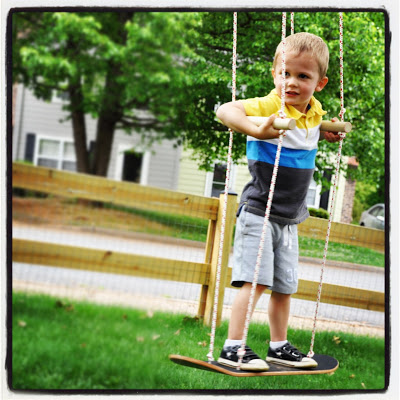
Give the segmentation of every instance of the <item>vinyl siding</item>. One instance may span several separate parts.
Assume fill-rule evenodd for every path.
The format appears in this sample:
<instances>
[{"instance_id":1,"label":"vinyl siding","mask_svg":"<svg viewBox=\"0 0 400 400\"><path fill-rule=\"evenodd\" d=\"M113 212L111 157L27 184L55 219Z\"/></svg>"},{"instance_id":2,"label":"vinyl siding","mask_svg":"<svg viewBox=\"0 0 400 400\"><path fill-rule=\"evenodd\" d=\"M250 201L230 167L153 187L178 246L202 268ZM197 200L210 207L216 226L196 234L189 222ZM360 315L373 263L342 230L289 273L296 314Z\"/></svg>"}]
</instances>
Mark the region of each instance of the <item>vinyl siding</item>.
<instances>
[{"instance_id":1,"label":"vinyl siding","mask_svg":"<svg viewBox=\"0 0 400 400\"><path fill-rule=\"evenodd\" d=\"M167 189L176 190L178 185L178 179L180 167L179 162L181 152L181 148L174 148L171 142L167 141L164 141L160 144L154 145L150 157L150 164L148 180L148 185Z\"/></svg>"},{"instance_id":2,"label":"vinyl siding","mask_svg":"<svg viewBox=\"0 0 400 400\"><path fill-rule=\"evenodd\" d=\"M67 113L63 111L61 101L46 102L36 98L30 90L18 84L15 102L16 106L13 136L13 160L23 160L25 153L27 133L33 133L37 136L51 137L57 139L66 139L73 140L72 124L70 120L66 120ZM169 189L176 190L178 183L180 148L174 148L173 143L169 141L163 141L159 143L155 143L150 150L150 166L148 170L149 174L147 178L148 185ZM118 155L118 148L121 144L126 148L139 146L141 135L133 133L129 135L122 131L116 131L113 143L107 177L111 179L116 179L116 166ZM97 121L86 115L87 145L95 139Z\"/></svg>"},{"instance_id":3,"label":"vinyl siding","mask_svg":"<svg viewBox=\"0 0 400 400\"><path fill-rule=\"evenodd\" d=\"M206 172L199 169L196 163L191 158L192 151L184 150L181 155L180 160L180 166L178 178L178 184L177 189L178 191L202 196L204 195L205 186L206 182Z\"/></svg>"},{"instance_id":4,"label":"vinyl siding","mask_svg":"<svg viewBox=\"0 0 400 400\"><path fill-rule=\"evenodd\" d=\"M180 165L179 181L178 186L178 191L201 195L203 196L205 192L207 172L199 169L195 161L191 159L192 151L190 150L184 150L182 154ZM233 175L232 190L238 194L238 199L239 199L244 186L251 178L246 164L235 165L235 171Z\"/></svg>"}]
</instances>

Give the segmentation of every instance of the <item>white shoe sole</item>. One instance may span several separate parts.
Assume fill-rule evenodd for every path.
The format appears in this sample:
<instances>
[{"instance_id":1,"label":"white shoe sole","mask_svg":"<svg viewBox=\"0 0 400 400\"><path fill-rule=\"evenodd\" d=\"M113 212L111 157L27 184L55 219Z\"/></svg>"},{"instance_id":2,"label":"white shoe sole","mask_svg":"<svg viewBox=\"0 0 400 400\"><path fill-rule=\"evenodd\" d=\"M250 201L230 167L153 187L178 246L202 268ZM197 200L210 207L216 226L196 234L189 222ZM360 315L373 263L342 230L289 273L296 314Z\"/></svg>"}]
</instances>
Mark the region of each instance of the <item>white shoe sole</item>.
<instances>
[{"instance_id":1,"label":"white shoe sole","mask_svg":"<svg viewBox=\"0 0 400 400\"><path fill-rule=\"evenodd\" d=\"M265 361L277 364L290 366L300 368L314 368L318 366L318 364L314 359L310 358L307 357L302 359L303 360L299 362L280 359L269 357L267 357Z\"/></svg>"},{"instance_id":2,"label":"white shoe sole","mask_svg":"<svg viewBox=\"0 0 400 400\"><path fill-rule=\"evenodd\" d=\"M263 362L253 363L242 363L240 369L240 370L247 371L268 371L269 367L267 363L262 360L259 360ZM217 362L222 365L224 365L233 368L237 368L239 363L232 361L221 358L219 358Z\"/></svg>"}]
</instances>

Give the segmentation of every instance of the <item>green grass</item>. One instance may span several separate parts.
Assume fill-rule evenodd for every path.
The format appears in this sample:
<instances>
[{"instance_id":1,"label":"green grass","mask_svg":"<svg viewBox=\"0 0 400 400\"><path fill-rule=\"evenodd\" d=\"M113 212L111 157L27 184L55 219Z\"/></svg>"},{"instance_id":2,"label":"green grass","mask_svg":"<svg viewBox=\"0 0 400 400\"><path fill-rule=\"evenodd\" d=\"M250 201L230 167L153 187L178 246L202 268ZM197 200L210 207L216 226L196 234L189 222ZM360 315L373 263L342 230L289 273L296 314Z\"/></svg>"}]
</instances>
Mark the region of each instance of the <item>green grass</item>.
<instances>
[{"instance_id":1,"label":"green grass","mask_svg":"<svg viewBox=\"0 0 400 400\"><path fill-rule=\"evenodd\" d=\"M329 260L339 261L371 266L384 267L385 265L385 255L379 252L367 248L344 244L331 241L329 243L327 258ZM324 251L325 241L299 236L299 247L301 256L317 258L322 260Z\"/></svg>"},{"instance_id":2,"label":"green grass","mask_svg":"<svg viewBox=\"0 0 400 400\"><path fill-rule=\"evenodd\" d=\"M169 213L164 213L160 212L137 209L105 203L103 207L116 210L143 217L150 221L154 221L167 227L172 229L168 229L165 233L158 231L152 230L150 225L148 233L157 233L157 234L170 236L182 239L206 242L209 221L199 218L181 215L173 215Z\"/></svg>"},{"instance_id":3,"label":"green grass","mask_svg":"<svg viewBox=\"0 0 400 400\"><path fill-rule=\"evenodd\" d=\"M182 216L174 216L165 213L134 209L126 207L112 205L108 204L106 207L145 217L146 219L160 223L171 229L165 231L168 236L190 240L205 242L207 235L208 221L197 218ZM381 267L385 267L385 255L377 251L363 247L338 243L330 241L329 244L327 260L329 260ZM317 258L322 260L325 243L325 240L321 240L299 236L299 247L301 256Z\"/></svg>"},{"instance_id":4,"label":"green grass","mask_svg":"<svg viewBox=\"0 0 400 400\"><path fill-rule=\"evenodd\" d=\"M383 339L330 332L316 333L315 352L333 356L340 361L340 368L332 375L318 375L236 378L173 364L168 358L168 354L180 354L202 359L207 358L210 328L204 327L196 319L164 313L155 313L111 306L103 306L57 299L53 297L13 293L12 357L12 388L18 390L92 390L96 389L143 390L178 390L246 391L293 390L297 393L302 390L383 390L385 385L385 344ZM251 324L248 342L259 355L267 353L265 341L269 333L267 325ZM290 330L289 336L292 343L307 352L310 345L310 331ZM214 357L217 357L227 332L227 322L217 329Z\"/></svg>"}]
</instances>

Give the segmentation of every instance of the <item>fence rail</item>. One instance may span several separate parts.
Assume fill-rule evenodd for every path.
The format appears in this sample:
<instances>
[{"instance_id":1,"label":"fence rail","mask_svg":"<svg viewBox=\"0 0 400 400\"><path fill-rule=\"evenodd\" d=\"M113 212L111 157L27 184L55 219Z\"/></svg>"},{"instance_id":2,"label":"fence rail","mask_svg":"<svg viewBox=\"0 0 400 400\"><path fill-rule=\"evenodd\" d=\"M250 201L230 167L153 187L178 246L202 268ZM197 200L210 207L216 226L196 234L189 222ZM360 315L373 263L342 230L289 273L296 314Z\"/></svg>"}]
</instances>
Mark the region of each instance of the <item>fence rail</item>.
<instances>
[{"instance_id":1,"label":"fence rail","mask_svg":"<svg viewBox=\"0 0 400 400\"><path fill-rule=\"evenodd\" d=\"M13 261L23 263L35 264L66 268L135 276L139 277L152 278L181 282L201 284L207 287L210 280L211 265L206 263L199 263L138 255L100 250L28 240L13 239ZM321 302L374 311L384 311L384 293L324 283ZM300 280L298 290L292 297L305 300L315 301L319 282ZM225 281L225 287L230 287L231 270L229 268Z\"/></svg>"},{"instance_id":2,"label":"fence rail","mask_svg":"<svg viewBox=\"0 0 400 400\"><path fill-rule=\"evenodd\" d=\"M218 199L199 196L124 182L116 181L92 175L81 174L41 167L34 167L26 164L14 163L12 170L12 186L16 187L60 196L68 198L75 198L108 203L147 210L165 212L173 214L189 216L212 220L216 220L219 204Z\"/></svg>"},{"instance_id":3,"label":"fence rail","mask_svg":"<svg viewBox=\"0 0 400 400\"><path fill-rule=\"evenodd\" d=\"M333 222L332 221L329 240L334 242L369 248L384 253L385 249L385 238L384 231L375 229L367 228L355 225ZM305 236L317 239L325 240L328 224L328 220L320 218L309 217L307 220L300 224L298 231L299 235Z\"/></svg>"},{"instance_id":4,"label":"fence rail","mask_svg":"<svg viewBox=\"0 0 400 400\"><path fill-rule=\"evenodd\" d=\"M193 216L209 220L204 262L199 263L138 255L26 240L13 239L12 252L13 261L17 262L130 275L202 284L198 313L206 325L211 325L212 310L215 293L215 279L221 230L223 195L219 199L209 198L143 186L131 183L114 181L104 178L14 163L12 172L13 187L53 194L69 198L78 198L105 202L148 210L163 211L173 214ZM376 311L385 311L384 293L330 284L324 284L321 302ZM353 227L343 224L333 224L331 232L331 240L346 243L365 245L366 236L374 248L381 250L384 248L384 234L377 231L358 227ZM231 272L228 263L237 204L236 196L230 195L228 199L226 227L221 269L221 282L218 296L219 300L218 322L221 318L225 286L229 286ZM306 223L300 225L299 233L318 238L325 238L324 228L326 221L315 218L309 218ZM298 292L293 296L300 299L315 301L318 283L300 279Z\"/></svg>"}]
</instances>

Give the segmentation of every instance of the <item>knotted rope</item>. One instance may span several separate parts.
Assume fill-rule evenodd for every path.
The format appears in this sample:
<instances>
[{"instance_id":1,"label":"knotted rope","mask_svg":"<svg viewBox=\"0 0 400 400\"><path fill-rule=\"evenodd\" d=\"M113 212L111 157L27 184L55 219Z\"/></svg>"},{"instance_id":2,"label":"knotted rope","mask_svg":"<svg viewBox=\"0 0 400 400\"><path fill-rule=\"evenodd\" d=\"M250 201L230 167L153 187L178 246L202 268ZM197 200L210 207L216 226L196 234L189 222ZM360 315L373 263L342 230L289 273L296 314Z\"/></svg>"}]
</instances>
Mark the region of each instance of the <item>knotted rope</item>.
<instances>
[{"instance_id":1,"label":"knotted rope","mask_svg":"<svg viewBox=\"0 0 400 400\"><path fill-rule=\"evenodd\" d=\"M308 355L309 357L313 357L314 353L314 349L316 329L318 315L321 296L322 291L323 277L326 264L330 233L331 226L333 219L333 212L336 195L336 191L339 174L343 141L345 137L345 132L339 133L340 137L339 146L336 161L335 176L334 174L332 192L330 204L328 225L325 242L323 258L320 276L320 280L318 290L313 324L310 348ZM345 110L344 105L344 92L343 77L344 73L343 60L343 17L342 13L339 13L339 33L340 37L339 41L340 53L340 91L341 109L339 115L342 122L344 119Z\"/></svg>"}]
</instances>

